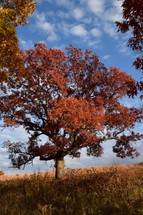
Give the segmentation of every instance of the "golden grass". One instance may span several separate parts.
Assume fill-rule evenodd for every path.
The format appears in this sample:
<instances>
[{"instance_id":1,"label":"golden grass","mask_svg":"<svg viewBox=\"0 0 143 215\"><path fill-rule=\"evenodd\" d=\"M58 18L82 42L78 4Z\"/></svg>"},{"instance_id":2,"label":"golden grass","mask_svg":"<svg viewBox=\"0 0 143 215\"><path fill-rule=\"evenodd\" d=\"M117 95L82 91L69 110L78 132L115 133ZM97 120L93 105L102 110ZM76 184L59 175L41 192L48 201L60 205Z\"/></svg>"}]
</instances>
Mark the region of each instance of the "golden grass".
<instances>
[{"instance_id":1,"label":"golden grass","mask_svg":"<svg viewBox=\"0 0 143 215\"><path fill-rule=\"evenodd\" d=\"M109 170L111 169L109 168L117 168L119 170L124 170L134 166L135 165L118 164L114 164L116 165L109 165L99 166L85 167L73 169L67 168L69 169L65 169L65 176L72 175L70 174L75 175L77 175L86 174L88 170L89 171L93 171L102 172ZM18 179L30 178L31 176L35 174L39 174L40 173L39 172L35 173L31 173L17 174L4 175L0 175L0 181L4 181ZM51 177L54 177L55 173L55 171L48 171L50 172L42 171L44 172L40 172L41 175L44 176L45 174Z\"/></svg>"},{"instance_id":2,"label":"golden grass","mask_svg":"<svg viewBox=\"0 0 143 215\"><path fill-rule=\"evenodd\" d=\"M64 214L73 215L93 215L97 214L102 215L123 215L127 214L138 215L143 215L143 165L113 165L109 166L99 166L74 169L65 169L65 177L61 180L54 180L54 171L46 172L42 172L27 174L1 176L0 187L0 214L5 215L9 214L13 215L17 214L26 215L60 215Z\"/></svg>"}]
</instances>

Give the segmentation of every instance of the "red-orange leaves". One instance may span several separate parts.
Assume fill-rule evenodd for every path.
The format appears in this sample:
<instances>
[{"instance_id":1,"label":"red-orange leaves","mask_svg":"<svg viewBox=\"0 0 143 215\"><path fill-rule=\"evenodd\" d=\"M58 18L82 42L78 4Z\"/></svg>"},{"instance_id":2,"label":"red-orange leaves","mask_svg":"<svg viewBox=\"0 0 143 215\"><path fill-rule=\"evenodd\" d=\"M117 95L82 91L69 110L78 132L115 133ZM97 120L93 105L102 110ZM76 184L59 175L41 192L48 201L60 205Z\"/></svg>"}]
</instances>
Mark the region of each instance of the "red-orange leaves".
<instances>
[{"instance_id":1,"label":"red-orange leaves","mask_svg":"<svg viewBox=\"0 0 143 215\"><path fill-rule=\"evenodd\" d=\"M96 129L95 130L95 131L103 128L103 119L104 115L103 114L103 110L102 105L100 109L100 110L94 107L96 106L93 103L89 102L82 98L78 99L74 98L75 97L71 97L69 98L61 98L59 101L55 101L55 104L52 110L49 115L50 120L59 121L60 121L60 127L65 129L66 131L70 132L73 130L79 129L84 130L92 128Z\"/></svg>"},{"instance_id":2,"label":"red-orange leaves","mask_svg":"<svg viewBox=\"0 0 143 215\"><path fill-rule=\"evenodd\" d=\"M4 121L4 127L11 126L16 126L17 124L14 119L13 121L11 118L6 118Z\"/></svg>"},{"instance_id":3,"label":"red-orange leaves","mask_svg":"<svg viewBox=\"0 0 143 215\"><path fill-rule=\"evenodd\" d=\"M87 50L84 52L80 49L70 46L65 53L60 50L54 49L49 49L43 44L36 44L34 48L21 54L21 59L23 62L25 76L20 79L14 74L10 76L6 83L1 83L0 88L3 93L0 102L0 116L3 120L6 126L22 125L31 135L27 144L28 146L25 150L18 154L19 150L10 151L13 156L12 164L19 166L26 163L39 156L41 160L62 159L65 155L80 156L79 150L86 146L88 155L99 156L103 153L102 143L107 140L114 139L124 145L121 133L127 130L132 131L136 122L142 121L143 113L137 109L129 108L125 106L121 103L121 99L128 95L132 95L136 93L136 88L134 79L130 76L115 67L111 67L108 71L99 60L97 55ZM130 134L126 139L128 143L127 147L130 151L129 145L129 141L137 141L140 136ZM46 136L41 145L40 138L41 134ZM123 155L115 150L118 155Z\"/></svg>"},{"instance_id":4,"label":"red-orange leaves","mask_svg":"<svg viewBox=\"0 0 143 215\"><path fill-rule=\"evenodd\" d=\"M115 130L115 128L120 130L121 128L121 130L127 128L134 128L135 124L136 120L137 122L138 114L131 109L127 107L125 107L122 105L118 104L118 107L115 109L117 110L107 111L105 115L106 115L106 122L110 128L114 128ZM123 122L124 119L124 124Z\"/></svg>"},{"instance_id":5,"label":"red-orange leaves","mask_svg":"<svg viewBox=\"0 0 143 215\"><path fill-rule=\"evenodd\" d=\"M47 90L48 92L48 88L54 92L58 93L62 93L65 94L66 88L66 84L67 80L65 77L66 70L65 61L66 57L64 53L62 51L55 49L50 49L48 50L44 44L38 43L39 44L35 44L35 49L33 50L27 50L25 54L24 52L21 56L25 65L26 73L28 77L29 84L35 86L34 90L38 90L39 92L43 91L43 87L45 87L45 94Z\"/></svg>"},{"instance_id":6,"label":"red-orange leaves","mask_svg":"<svg viewBox=\"0 0 143 215\"><path fill-rule=\"evenodd\" d=\"M122 15L123 19L121 23L117 20L116 24L118 28L118 31L124 33L129 33L129 37L130 36L127 42L127 45L134 51L139 55L133 63L136 69L142 70L143 73L143 55L142 57L143 49L143 4L142 0L134 1L136 0L123 0L122 5Z\"/></svg>"},{"instance_id":7,"label":"red-orange leaves","mask_svg":"<svg viewBox=\"0 0 143 215\"><path fill-rule=\"evenodd\" d=\"M101 92L105 98L111 100L108 102L112 102L114 103L115 101L113 102L112 99L115 99L117 102L117 100L122 98L126 95L133 95L137 94L137 90L135 80L130 76L126 74L128 73L122 72L117 68L115 67L110 67L110 70L106 72L106 73L102 75L102 83ZM103 84L104 81L104 86Z\"/></svg>"}]
</instances>

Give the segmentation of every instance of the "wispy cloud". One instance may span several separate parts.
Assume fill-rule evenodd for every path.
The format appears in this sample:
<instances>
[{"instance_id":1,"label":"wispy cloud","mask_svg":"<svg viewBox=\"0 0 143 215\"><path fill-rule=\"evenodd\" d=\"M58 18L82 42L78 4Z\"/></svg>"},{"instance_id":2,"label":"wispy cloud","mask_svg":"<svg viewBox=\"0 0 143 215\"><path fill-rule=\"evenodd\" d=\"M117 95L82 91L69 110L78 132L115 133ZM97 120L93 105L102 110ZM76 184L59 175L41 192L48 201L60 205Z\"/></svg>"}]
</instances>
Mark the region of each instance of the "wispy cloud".
<instances>
[{"instance_id":1,"label":"wispy cloud","mask_svg":"<svg viewBox=\"0 0 143 215\"><path fill-rule=\"evenodd\" d=\"M107 60L112 56L108 55L104 55L103 58L105 60Z\"/></svg>"},{"instance_id":2,"label":"wispy cloud","mask_svg":"<svg viewBox=\"0 0 143 215\"><path fill-rule=\"evenodd\" d=\"M117 31L115 27L115 26L108 22L105 22L103 25L104 32L109 35L109 36L115 38L113 39L117 39L118 35L117 36Z\"/></svg>"},{"instance_id":3,"label":"wispy cloud","mask_svg":"<svg viewBox=\"0 0 143 215\"><path fill-rule=\"evenodd\" d=\"M102 36L106 34L108 36L113 38L111 39L118 39L117 29L114 22L121 19L121 11L122 13L121 5L121 1L116 2L113 0L109 0L108 2L104 0L79 0L78 3L74 0L72 2L69 0L59 0L61 1L56 0L50 1L52 0L46 0L45 2L49 3L50 8L42 12L37 11L34 16L35 16L35 31L37 29L41 31L37 32L42 35L47 35L47 42L53 42L53 45L56 46L56 41L59 46L59 43L64 42L68 40L72 43L80 38L82 42L89 41L87 44L90 47L92 47L93 40L100 38L100 44L105 42ZM46 3L43 3L44 6ZM72 40L70 37L71 34Z\"/></svg>"},{"instance_id":4,"label":"wispy cloud","mask_svg":"<svg viewBox=\"0 0 143 215\"><path fill-rule=\"evenodd\" d=\"M25 50L25 49L29 49L33 47L33 41L32 40L26 41L28 40L19 39L19 43L21 48Z\"/></svg>"},{"instance_id":5,"label":"wispy cloud","mask_svg":"<svg viewBox=\"0 0 143 215\"><path fill-rule=\"evenodd\" d=\"M106 11L105 12L103 16L103 17L106 22L109 21L114 23L114 22L118 20L119 22L121 19L121 13L118 13L115 8L111 8Z\"/></svg>"},{"instance_id":6,"label":"wispy cloud","mask_svg":"<svg viewBox=\"0 0 143 215\"><path fill-rule=\"evenodd\" d=\"M37 27L46 32L49 32L53 31L53 25L52 27L51 23L47 22L46 18L46 14L44 12L40 14L41 13L36 12L35 14Z\"/></svg>"},{"instance_id":7,"label":"wispy cloud","mask_svg":"<svg viewBox=\"0 0 143 215\"><path fill-rule=\"evenodd\" d=\"M105 9L105 1L103 0L98 1L100 0L87 0L89 1L85 0L80 0L81 4L87 4L87 6L91 12L95 14L97 16L98 16L102 15Z\"/></svg>"},{"instance_id":8,"label":"wispy cloud","mask_svg":"<svg viewBox=\"0 0 143 215\"><path fill-rule=\"evenodd\" d=\"M116 9L116 13L120 14L121 16L122 12L122 6L123 0L117 1L112 0L112 3L115 9Z\"/></svg>"},{"instance_id":9,"label":"wispy cloud","mask_svg":"<svg viewBox=\"0 0 143 215\"><path fill-rule=\"evenodd\" d=\"M102 33L101 30L100 30L97 28L92 28L90 32L94 37L101 37Z\"/></svg>"},{"instance_id":10,"label":"wispy cloud","mask_svg":"<svg viewBox=\"0 0 143 215\"><path fill-rule=\"evenodd\" d=\"M71 34L75 35L73 36L83 37L87 36L88 32L85 27L84 25L80 24L78 25L76 25L71 28Z\"/></svg>"},{"instance_id":11,"label":"wispy cloud","mask_svg":"<svg viewBox=\"0 0 143 215\"><path fill-rule=\"evenodd\" d=\"M14 129L10 128L0 129L0 137L1 143L7 140L15 141L19 141L24 142L28 140L28 136L29 136L25 130L24 130L22 126L19 127Z\"/></svg>"},{"instance_id":12,"label":"wispy cloud","mask_svg":"<svg viewBox=\"0 0 143 215\"><path fill-rule=\"evenodd\" d=\"M70 13L60 10L56 12L56 16L64 20L67 19L71 18L70 17ZM53 16L55 16L54 12L53 11Z\"/></svg>"},{"instance_id":13,"label":"wispy cloud","mask_svg":"<svg viewBox=\"0 0 143 215\"><path fill-rule=\"evenodd\" d=\"M60 0L55 0L56 4L63 6L67 8L68 8L72 9L74 6L74 1L68 0L62 0L58 1ZM54 1L51 2L54 3Z\"/></svg>"},{"instance_id":14,"label":"wispy cloud","mask_svg":"<svg viewBox=\"0 0 143 215\"><path fill-rule=\"evenodd\" d=\"M118 42L118 48L119 52L125 55L130 55L131 54L131 50L130 50L128 46L127 48L127 42L123 40L122 40Z\"/></svg>"},{"instance_id":15,"label":"wispy cloud","mask_svg":"<svg viewBox=\"0 0 143 215\"><path fill-rule=\"evenodd\" d=\"M47 15L43 12L44 13L40 13L36 12L35 15L35 19L36 25L35 23L36 28L40 29L41 31L41 33L45 33L47 35L47 39L50 41L54 41L58 39L56 34L55 32L55 28L54 24L51 24L51 23L47 21L46 16Z\"/></svg>"},{"instance_id":16,"label":"wispy cloud","mask_svg":"<svg viewBox=\"0 0 143 215\"><path fill-rule=\"evenodd\" d=\"M117 1L111 0L113 1L109 0L111 1L110 5L111 3L111 7L110 7L105 10L103 15L102 18L105 22L112 22L114 26L114 22L118 20L119 21L121 21L122 17L122 9L121 4L122 6L122 1Z\"/></svg>"},{"instance_id":17,"label":"wispy cloud","mask_svg":"<svg viewBox=\"0 0 143 215\"><path fill-rule=\"evenodd\" d=\"M85 41L84 41L91 50L97 50L98 48L98 50L103 48L103 45L101 40L99 39L101 38L96 38L88 37L90 38L86 38Z\"/></svg>"},{"instance_id":18,"label":"wispy cloud","mask_svg":"<svg viewBox=\"0 0 143 215\"><path fill-rule=\"evenodd\" d=\"M73 10L73 14L74 18L78 20L84 17L84 13L83 10L79 9L81 8L76 8Z\"/></svg>"}]
</instances>

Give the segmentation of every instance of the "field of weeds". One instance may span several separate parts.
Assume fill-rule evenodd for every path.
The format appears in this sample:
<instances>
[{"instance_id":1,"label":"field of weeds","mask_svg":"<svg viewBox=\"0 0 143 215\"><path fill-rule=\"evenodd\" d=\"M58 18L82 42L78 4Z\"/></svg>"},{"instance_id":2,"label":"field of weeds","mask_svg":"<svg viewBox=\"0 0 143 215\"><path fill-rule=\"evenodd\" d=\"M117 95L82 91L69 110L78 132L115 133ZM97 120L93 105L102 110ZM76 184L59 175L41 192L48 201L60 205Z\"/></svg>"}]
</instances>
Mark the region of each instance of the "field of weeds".
<instances>
[{"instance_id":1,"label":"field of weeds","mask_svg":"<svg viewBox=\"0 0 143 215\"><path fill-rule=\"evenodd\" d=\"M134 215L143 214L143 165L135 165L133 166L115 166L100 168L92 168L72 170L66 171L65 176L63 180L55 180L53 175L47 173L43 174L39 173L28 176L14 178L10 180L0 180L0 214L5 215L81 215L105 215L115 215L130 214Z\"/></svg>"}]
</instances>

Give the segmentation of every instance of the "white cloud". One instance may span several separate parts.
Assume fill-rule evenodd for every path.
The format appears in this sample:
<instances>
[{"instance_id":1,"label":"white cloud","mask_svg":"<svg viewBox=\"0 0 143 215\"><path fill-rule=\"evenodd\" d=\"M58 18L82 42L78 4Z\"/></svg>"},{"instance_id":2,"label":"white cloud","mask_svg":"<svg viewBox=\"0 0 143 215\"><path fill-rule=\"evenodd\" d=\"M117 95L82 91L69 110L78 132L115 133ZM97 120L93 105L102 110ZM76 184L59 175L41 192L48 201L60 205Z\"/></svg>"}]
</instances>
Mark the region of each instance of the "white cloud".
<instances>
[{"instance_id":1,"label":"white cloud","mask_svg":"<svg viewBox=\"0 0 143 215\"><path fill-rule=\"evenodd\" d=\"M93 19L92 21L92 17L89 16L89 18L87 15L85 19L85 16L82 20L82 22L88 25L92 24Z\"/></svg>"},{"instance_id":2,"label":"white cloud","mask_svg":"<svg viewBox=\"0 0 143 215\"><path fill-rule=\"evenodd\" d=\"M56 16L62 19L68 19L70 16L70 14L66 12L59 10L56 14ZM53 12L53 17L55 15Z\"/></svg>"},{"instance_id":3,"label":"white cloud","mask_svg":"<svg viewBox=\"0 0 143 215\"><path fill-rule=\"evenodd\" d=\"M114 23L117 21L121 21L122 19L122 6L121 8L122 3L123 2L119 1L112 0L111 5L111 7L107 8L104 12L103 17L102 15L102 20L103 18L106 23L108 21Z\"/></svg>"},{"instance_id":4,"label":"white cloud","mask_svg":"<svg viewBox=\"0 0 143 215\"><path fill-rule=\"evenodd\" d=\"M71 28L70 24L66 23L68 22L62 21L61 21L57 27L61 33L65 34L67 36L68 33L70 32Z\"/></svg>"},{"instance_id":5,"label":"white cloud","mask_svg":"<svg viewBox=\"0 0 143 215\"><path fill-rule=\"evenodd\" d=\"M112 56L108 55L104 55L103 58L105 60L107 60Z\"/></svg>"},{"instance_id":6,"label":"white cloud","mask_svg":"<svg viewBox=\"0 0 143 215\"><path fill-rule=\"evenodd\" d=\"M57 40L57 36L55 32L55 28L53 24L52 24L46 20L46 15L45 13L41 13L41 14L37 12L35 13L36 23L36 28L37 28L41 30L41 33L45 33L47 35L47 39L50 41L54 41Z\"/></svg>"},{"instance_id":7,"label":"white cloud","mask_svg":"<svg viewBox=\"0 0 143 215\"><path fill-rule=\"evenodd\" d=\"M47 22L46 19L46 15L43 13L39 14L38 12L36 13L35 14L37 20L37 24L36 22L37 26L37 27L46 32L50 32L53 31L53 25L52 27L51 23Z\"/></svg>"},{"instance_id":8,"label":"white cloud","mask_svg":"<svg viewBox=\"0 0 143 215\"><path fill-rule=\"evenodd\" d=\"M100 37L102 35L101 31L97 28L93 28L90 32L94 37Z\"/></svg>"},{"instance_id":9,"label":"white cloud","mask_svg":"<svg viewBox=\"0 0 143 215\"><path fill-rule=\"evenodd\" d=\"M102 44L101 40L97 38L98 39L94 39L90 38L89 40L89 37L86 41L86 44L91 48L93 49L91 50L96 49L102 49Z\"/></svg>"},{"instance_id":10,"label":"white cloud","mask_svg":"<svg viewBox=\"0 0 143 215\"><path fill-rule=\"evenodd\" d=\"M81 7L86 7L86 13L84 18L83 21L85 24L84 19L87 19L85 18L90 17L90 25L93 25L93 22L95 27L95 25L99 28L93 28L93 30L91 30L91 34L96 37L100 37L102 33L101 34L102 30L111 37L114 37L114 39L117 39L118 36L116 27L115 22L115 21L119 20L120 21L122 16L121 11L122 13L121 4L122 3L115 3L115 1L113 0L109 0L108 2L104 0L87 0L89 1L84 0L80 0Z\"/></svg>"},{"instance_id":11,"label":"white cloud","mask_svg":"<svg viewBox=\"0 0 143 215\"><path fill-rule=\"evenodd\" d=\"M115 38L113 39L116 39L118 37L117 33L117 29L116 31L115 26L108 22L105 22L103 28L104 28L104 32L110 36Z\"/></svg>"},{"instance_id":12,"label":"white cloud","mask_svg":"<svg viewBox=\"0 0 143 215\"><path fill-rule=\"evenodd\" d=\"M115 7L117 12L120 14L122 14L122 6L123 0L118 1L112 0L112 3L114 7Z\"/></svg>"},{"instance_id":13,"label":"white cloud","mask_svg":"<svg viewBox=\"0 0 143 215\"><path fill-rule=\"evenodd\" d=\"M106 22L109 21L114 23L114 22L122 20L121 19L121 13L118 13L118 10L117 12L115 8L111 8L106 11L105 12L103 16L103 17Z\"/></svg>"},{"instance_id":14,"label":"white cloud","mask_svg":"<svg viewBox=\"0 0 143 215\"><path fill-rule=\"evenodd\" d=\"M117 21L121 21L122 19L122 6L121 8L122 3L123 2L119 1L112 0L111 3L110 7L106 7L108 8L104 11L104 13L101 18L106 22L110 22L115 23ZM113 25L115 25L114 23Z\"/></svg>"},{"instance_id":15,"label":"white cloud","mask_svg":"<svg viewBox=\"0 0 143 215\"><path fill-rule=\"evenodd\" d=\"M71 33L75 36L83 37L87 36L88 33L84 26L85 25L80 24L79 25L75 25L75 26L71 28Z\"/></svg>"},{"instance_id":16,"label":"white cloud","mask_svg":"<svg viewBox=\"0 0 143 215\"><path fill-rule=\"evenodd\" d=\"M61 0L59 1L57 0L57 3L62 5L66 5L66 4L70 2L67 0Z\"/></svg>"},{"instance_id":17,"label":"white cloud","mask_svg":"<svg viewBox=\"0 0 143 215\"><path fill-rule=\"evenodd\" d=\"M28 136L29 136L25 130L21 125L20 127L16 128L15 129L11 128L0 129L0 137L1 143L4 141L8 140L13 141L19 141L24 142L28 140Z\"/></svg>"},{"instance_id":18,"label":"white cloud","mask_svg":"<svg viewBox=\"0 0 143 215\"><path fill-rule=\"evenodd\" d=\"M47 40L53 42L51 41L55 41L58 40L57 36L55 32L50 32L52 33L48 35Z\"/></svg>"},{"instance_id":19,"label":"white cloud","mask_svg":"<svg viewBox=\"0 0 143 215\"><path fill-rule=\"evenodd\" d=\"M25 50L25 49L29 49L33 47L33 43L30 39L30 41L22 40L24 39L19 39L19 41L21 48Z\"/></svg>"},{"instance_id":20,"label":"white cloud","mask_svg":"<svg viewBox=\"0 0 143 215\"><path fill-rule=\"evenodd\" d=\"M74 18L78 19L76 20L83 18L84 14L83 10L79 9L80 8L76 8L73 10L73 14Z\"/></svg>"},{"instance_id":21,"label":"white cloud","mask_svg":"<svg viewBox=\"0 0 143 215\"><path fill-rule=\"evenodd\" d=\"M103 14L105 9L105 1L103 0L87 0L89 1L85 0L80 0L81 4L86 3L90 11L94 13L95 15L99 16Z\"/></svg>"},{"instance_id":22,"label":"white cloud","mask_svg":"<svg viewBox=\"0 0 143 215\"><path fill-rule=\"evenodd\" d=\"M64 7L72 9L74 7L74 3L72 1L68 0L56 0L56 4L63 6L66 6Z\"/></svg>"},{"instance_id":23,"label":"white cloud","mask_svg":"<svg viewBox=\"0 0 143 215\"><path fill-rule=\"evenodd\" d=\"M126 42L122 40L118 43L118 48L119 52L123 53L125 55L130 55L131 53L130 49L127 47L127 42Z\"/></svg>"}]
</instances>

